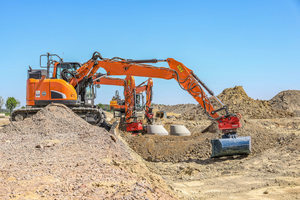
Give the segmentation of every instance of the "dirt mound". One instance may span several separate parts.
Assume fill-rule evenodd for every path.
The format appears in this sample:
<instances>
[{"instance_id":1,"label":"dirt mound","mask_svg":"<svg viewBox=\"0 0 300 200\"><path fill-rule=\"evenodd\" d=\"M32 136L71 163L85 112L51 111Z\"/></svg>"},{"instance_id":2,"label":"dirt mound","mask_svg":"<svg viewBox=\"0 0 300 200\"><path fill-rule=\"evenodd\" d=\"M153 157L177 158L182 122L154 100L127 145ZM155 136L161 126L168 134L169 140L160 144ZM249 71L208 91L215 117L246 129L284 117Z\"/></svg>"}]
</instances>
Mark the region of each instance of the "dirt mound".
<instances>
[{"instance_id":1,"label":"dirt mound","mask_svg":"<svg viewBox=\"0 0 300 200\"><path fill-rule=\"evenodd\" d=\"M262 100L255 100L248 96L244 90L242 86L235 86L237 87L224 89L223 92L217 96L224 104L228 106L229 112L234 113L238 113L242 114L242 116L246 118L258 119L281 118L294 116L289 110L279 109L275 109L271 105L270 101ZM202 119L208 119L207 115L206 115L201 107L197 105L197 108L191 108L181 115L183 119L193 120ZM215 108L219 108L221 104L217 104L213 99L212 102Z\"/></svg>"},{"instance_id":2,"label":"dirt mound","mask_svg":"<svg viewBox=\"0 0 300 200\"><path fill-rule=\"evenodd\" d=\"M270 100L271 107L277 110L284 110L290 112L291 112L296 116L300 117L300 90L287 90L279 93Z\"/></svg>"},{"instance_id":3,"label":"dirt mound","mask_svg":"<svg viewBox=\"0 0 300 200\"><path fill-rule=\"evenodd\" d=\"M169 105L157 104L153 104L153 108L158 110L162 110L162 111L175 113L179 114L183 114L184 113L188 110L195 108L198 105L194 104L185 104Z\"/></svg>"},{"instance_id":4,"label":"dirt mound","mask_svg":"<svg viewBox=\"0 0 300 200\"><path fill-rule=\"evenodd\" d=\"M279 118L283 117L292 116L292 114L283 110L276 110L272 108L269 101L261 100L255 100L249 97L244 90L242 86L235 86L237 87L225 89L218 97L223 103L229 106L229 110L234 113L240 113L244 116L255 119L275 118Z\"/></svg>"},{"instance_id":5,"label":"dirt mound","mask_svg":"<svg viewBox=\"0 0 300 200\"><path fill-rule=\"evenodd\" d=\"M49 105L32 117L20 122L13 122L0 130L0 155L1 159L0 168L0 195L1 199L15 198L18 199L63 199L67 198L74 199L172 199L175 197L169 191L164 182L157 176L151 173L139 158L132 154L127 146L116 136L99 127L93 126L83 120L66 107L61 105Z\"/></svg>"},{"instance_id":6,"label":"dirt mound","mask_svg":"<svg viewBox=\"0 0 300 200\"><path fill-rule=\"evenodd\" d=\"M185 124L192 133L192 136L177 137L179 136L163 136L147 135L133 136L129 134L123 133L126 140L131 148L133 149L146 160L151 161L167 161L174 162L209 159L211 151L211 144L209 140L222 137L220 133L212 133L210 132L202 133L200 132L212 122L205 120L193 122L191 121L181 121L181 124ZM293 132L283 135L281 131L273 131L279 124L276 122L272 123L254 119L249 120L245 120L242 122L243 126L238 132L240 136L251 136L252 140L252 155L258 154L270 148L288 145L297 138L300 137L295 136ZM300 126L300 120L291 124L283 125L283 131L290 127L294 130L298 130ZM168 129L169 123L165 123L165 127ZM170 124L175 124L173 120Z\"/></svg>"},{"instance_id":7,"label":"dirt mound","mask_svg":"<svg viewBox=\"0 0 300 200\"><path fill-rule=\"evenodd\" d=\"M2 132L17 132L21 134L35 134L48 135L62 133L81 133L81 134L90 132L91 130L94 131L96 129L102 132L106 131L104 129L89 125L88 123L72 112L72 110L63 105L59 104L52 104L41 110L35 115L30 118L26 118L24 121L16 122L10 124L3 129Z\"/></svg>"}]
</instances>

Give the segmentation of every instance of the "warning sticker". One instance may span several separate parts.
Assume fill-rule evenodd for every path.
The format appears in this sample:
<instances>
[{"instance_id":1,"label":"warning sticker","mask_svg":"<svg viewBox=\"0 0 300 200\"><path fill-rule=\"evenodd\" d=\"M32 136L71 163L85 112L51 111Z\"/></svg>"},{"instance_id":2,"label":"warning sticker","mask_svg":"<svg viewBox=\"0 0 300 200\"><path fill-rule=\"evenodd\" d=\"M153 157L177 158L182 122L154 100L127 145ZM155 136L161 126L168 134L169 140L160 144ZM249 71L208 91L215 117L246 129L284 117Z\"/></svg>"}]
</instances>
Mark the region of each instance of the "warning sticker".
<instances>
[{"instance_id":1,"label":"warning sticker","mask_svg":"<svg viewBox=\"0 0 300 200\"><path fill-rule=\"evenodd\" d=\"M40 96L40 91L38 90L36 90L36 95L35 95L38 99Z\"/></svg>"}]
</instances>

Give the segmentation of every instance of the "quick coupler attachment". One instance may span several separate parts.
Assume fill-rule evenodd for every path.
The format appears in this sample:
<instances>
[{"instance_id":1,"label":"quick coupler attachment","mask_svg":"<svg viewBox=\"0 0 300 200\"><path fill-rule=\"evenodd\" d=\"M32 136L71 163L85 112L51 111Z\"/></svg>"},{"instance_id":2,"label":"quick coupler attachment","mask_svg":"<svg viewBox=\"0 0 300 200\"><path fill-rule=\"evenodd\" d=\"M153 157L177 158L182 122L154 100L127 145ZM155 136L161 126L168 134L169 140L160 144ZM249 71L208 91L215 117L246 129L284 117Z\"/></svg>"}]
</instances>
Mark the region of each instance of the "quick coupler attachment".
<instances>
[{"instance_id":1,"label":"quick coupler attachment","mask_svg":"<svg viewBox=\"0 0 300 200\"><path fill-rule=\"evenodd\" d=\"M242 155L246 155L250 154L251 150L251 137L249 136L238 137L234 134L235 135L224 135L223 134L222 139L215 139L211 140L212 147L212 151L211 158L221 157L225 156Z\"/></svg>"}]
</instances>

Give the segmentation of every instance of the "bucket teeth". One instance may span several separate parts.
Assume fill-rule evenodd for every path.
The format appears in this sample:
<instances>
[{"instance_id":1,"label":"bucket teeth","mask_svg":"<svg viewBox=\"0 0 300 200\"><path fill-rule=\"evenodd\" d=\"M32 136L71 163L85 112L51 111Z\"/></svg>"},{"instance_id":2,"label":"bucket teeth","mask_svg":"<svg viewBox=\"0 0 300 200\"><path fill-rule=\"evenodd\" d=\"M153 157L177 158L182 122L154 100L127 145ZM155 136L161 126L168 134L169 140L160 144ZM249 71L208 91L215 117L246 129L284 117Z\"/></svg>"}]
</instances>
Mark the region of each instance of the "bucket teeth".
<instances>
[{"instance_id":1,"label":"bucket teeth","mask_svg":"<svg viewBox=\"0 0 300 200\"><path fill-rule=\"evenodd\" d=\"M242 155L246 155L250 154L251 150L251 138L250 136L247 136L243 137L239 137L227 138L217 139L211 140L212 148L212 154L211 156L212 158L225 156Z\"/></svg>"}]
</instances>

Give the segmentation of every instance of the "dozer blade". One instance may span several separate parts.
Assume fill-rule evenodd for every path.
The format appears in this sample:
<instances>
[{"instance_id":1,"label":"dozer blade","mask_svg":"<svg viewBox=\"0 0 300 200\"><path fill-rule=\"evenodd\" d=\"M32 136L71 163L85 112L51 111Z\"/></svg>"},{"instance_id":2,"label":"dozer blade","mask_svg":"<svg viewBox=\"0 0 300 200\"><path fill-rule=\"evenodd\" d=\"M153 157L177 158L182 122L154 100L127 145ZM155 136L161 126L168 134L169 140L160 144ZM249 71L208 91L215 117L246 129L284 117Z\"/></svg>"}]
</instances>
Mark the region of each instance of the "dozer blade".
<instances>
[{"instance_id":1,"label":"dozer blade","mask_svg":"<svg viewBox=\"0 0 300 200\"><path fill-rule=\"evenodd\" d=\"M250 136L246 136L244 137L234 137L218 139L211 140L212 148L212 154L211 156L212 158L225 156L242 155L246 155L250 154L251 150L251 138Z\"/></svg>"}]
</instances>

